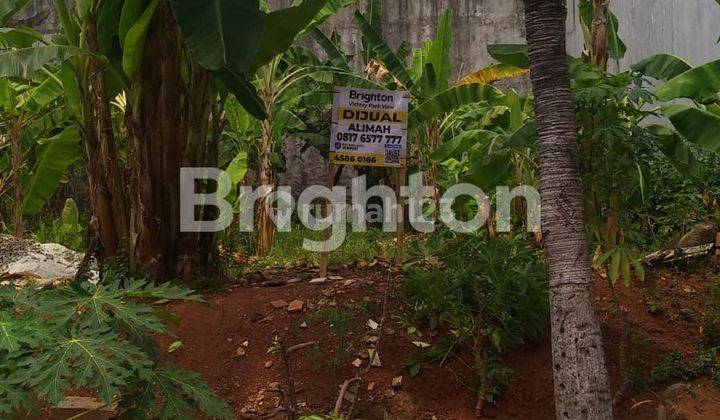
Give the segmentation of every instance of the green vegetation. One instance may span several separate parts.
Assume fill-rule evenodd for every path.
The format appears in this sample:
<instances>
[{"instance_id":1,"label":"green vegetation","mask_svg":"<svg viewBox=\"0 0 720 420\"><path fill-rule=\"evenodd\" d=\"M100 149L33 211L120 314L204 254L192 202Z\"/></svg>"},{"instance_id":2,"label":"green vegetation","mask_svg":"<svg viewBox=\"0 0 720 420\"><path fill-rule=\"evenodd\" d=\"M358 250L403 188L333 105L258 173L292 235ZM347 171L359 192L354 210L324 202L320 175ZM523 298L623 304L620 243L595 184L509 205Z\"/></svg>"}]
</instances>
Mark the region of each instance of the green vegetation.
<instances>
[{"instance_id":1,"label":"green vegetation","mask_svg":"<svg viewBox=\"0 0 720 420\"><path fill-rule=\"evenodd\" d=\"M149 299L191 300L200 301L200 297L187 290L166 284L157 285L142 279L129 277L118 271L106 270L97 285L81 282L74 282L51 291L41 291L29 286L18 290L11 286L0 286L0 378L0 415L11 417L33 413L41 403L57 404L73 389L83 388L95 391L110 404L118 404L121 413L132 418L195 418L199 412L218 418L232 418L227 405L209 389L196 373L179 368L161 358L162 350L156 348L152 335L170 333L163 321L172 320L172 315L142 302Z\"/></svg>"}]
</instances>

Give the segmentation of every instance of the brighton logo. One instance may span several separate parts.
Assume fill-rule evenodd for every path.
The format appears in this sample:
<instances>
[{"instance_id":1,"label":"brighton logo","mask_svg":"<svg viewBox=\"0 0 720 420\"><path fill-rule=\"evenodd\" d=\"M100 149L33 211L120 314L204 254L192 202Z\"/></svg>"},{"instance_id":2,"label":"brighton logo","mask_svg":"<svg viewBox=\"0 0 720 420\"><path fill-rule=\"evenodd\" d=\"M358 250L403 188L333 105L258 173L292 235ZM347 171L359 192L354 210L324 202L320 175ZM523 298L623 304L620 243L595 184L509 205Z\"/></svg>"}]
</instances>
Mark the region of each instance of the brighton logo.
<instances>
[{"instance_id":1,"label":"brighton logo","mask_svg":"<svg viewBox=\"0 0 720 420\"><path fill-rule=\"evenodd\" d=\"M268 186L253 187L241 186L235 194L231 194L233 186L229 173L216 168L181 168L181 231L186 232L217 232L229 228L235 219L239 231L250 232L254 231L254 218L257 202L264 203L278 231L285 232L292 230L292 216L295 210L302 225L312 230L320 231L331 228L331 235L327 241L304 240L303 247L308 250L318 252L337 249L344 241L348 224L355 231L366 231L368 223L381 223L383 231L395 232L397 227L398 197L395 191L387 185L377 185L367 188L365 175L357 177L352 180L349 196L346 186L335 186L331 189L324 186L311 186L300 192L296 201L289 185L273 189ZM410 175L408 185L400 186L400 195L407 204L407 219L415 231L426 233L434 232L438 219L454 232L465 233L475 232L487 224L491 212L490 199L482 189L472 184L460 183L448 188L439 199L439 208L435 208L436 190L423 184L423 172ZM494 196L495 207L494 220L497 232L509 232L512 227L511 216L513 199L525 199L525 225L529 232L540 232L540 193L531 186L522 185L511 189L506 186L497 186ZM461 220L457 218L454 210L456 202L462 197L465 204L471 200L475 216ZM197 206L213 206L219 209L217 218L213 220L196 220L196 210ZM198 180L213 180L217 185L216 191L199 193L194 190ZM330 210L327 215L320 216L326 205ZM378 199L383 205L369 203ZM238 197L232 202L227 201L228 197Z\"/></svg>"}]
</instances>

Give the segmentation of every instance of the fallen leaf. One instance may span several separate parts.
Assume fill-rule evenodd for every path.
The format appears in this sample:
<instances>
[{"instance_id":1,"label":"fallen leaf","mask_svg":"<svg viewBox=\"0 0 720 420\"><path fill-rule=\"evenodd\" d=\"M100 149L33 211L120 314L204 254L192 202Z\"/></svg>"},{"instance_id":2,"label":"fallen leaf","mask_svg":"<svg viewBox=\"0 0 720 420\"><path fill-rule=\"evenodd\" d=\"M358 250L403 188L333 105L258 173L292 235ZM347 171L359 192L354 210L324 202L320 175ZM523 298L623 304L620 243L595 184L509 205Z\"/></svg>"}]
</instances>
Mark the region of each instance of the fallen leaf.
<instances>
[{"instance_id":1,"label":"fallen leaf","mask_svg":"<svg viewBox=\"0 0 720 420\"><path fill-rule=\"evenodd\" d=\"M174 341L168 348L168 353L172 353L179 349L183 344L182 341Z\"/></svg>"}]
</instances>

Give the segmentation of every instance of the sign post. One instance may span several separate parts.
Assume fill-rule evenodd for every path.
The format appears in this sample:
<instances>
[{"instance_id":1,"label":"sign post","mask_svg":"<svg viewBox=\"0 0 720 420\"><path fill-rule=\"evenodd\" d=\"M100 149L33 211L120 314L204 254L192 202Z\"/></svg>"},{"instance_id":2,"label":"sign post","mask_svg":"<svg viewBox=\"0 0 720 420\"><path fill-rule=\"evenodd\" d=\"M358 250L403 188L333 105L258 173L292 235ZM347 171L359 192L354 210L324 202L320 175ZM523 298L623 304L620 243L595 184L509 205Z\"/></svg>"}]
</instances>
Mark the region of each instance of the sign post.
<instances>
[{"instance_id":1,"label":"sign post","mask_svg":"<svg viewBox=\"0 0 720 420\"><path fill-rule=\"evenodd\" d=\"M337 165L372 166L394 168L397 172L397 184L399 189L405 182L407 147L408 102L409 96L408 92L365 89L346 87L337 87L334 92L332 114L332 121L330 145L328 179L332 182ZM396 212L397 232L396 267L401 264L404 233L404 201L400 195L400 191L396 191L398 207ZM324 277L327 272L328 253L324 250L321 259L320 276Z\"/></svg>"}]
</instances>

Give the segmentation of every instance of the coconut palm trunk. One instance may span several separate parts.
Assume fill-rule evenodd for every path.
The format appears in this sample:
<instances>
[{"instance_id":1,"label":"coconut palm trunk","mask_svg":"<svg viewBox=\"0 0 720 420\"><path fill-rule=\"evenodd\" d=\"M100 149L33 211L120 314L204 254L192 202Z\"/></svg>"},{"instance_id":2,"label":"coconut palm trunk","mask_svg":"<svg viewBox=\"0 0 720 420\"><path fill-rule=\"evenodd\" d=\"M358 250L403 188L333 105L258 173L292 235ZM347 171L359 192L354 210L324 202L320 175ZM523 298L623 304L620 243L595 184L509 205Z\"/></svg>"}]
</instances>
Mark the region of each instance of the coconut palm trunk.
<instances>
[{"instance_id":1,"label":"coconut palm trunk","mask_svg":"<svg viewBox=\"0 0 720 420\"><path fill-rule=\"evenodd\" d=\"M535 99L541 163L542 223L549 264L553 365L556 414L558 419L612 419L612 406L600 327L594 312L593 284L584 219L584 212L578 149L566 54L565 33L566 10L562 0L526 0L526 26L531 66L531 78Z\"/></svg>"}]
</instances>

